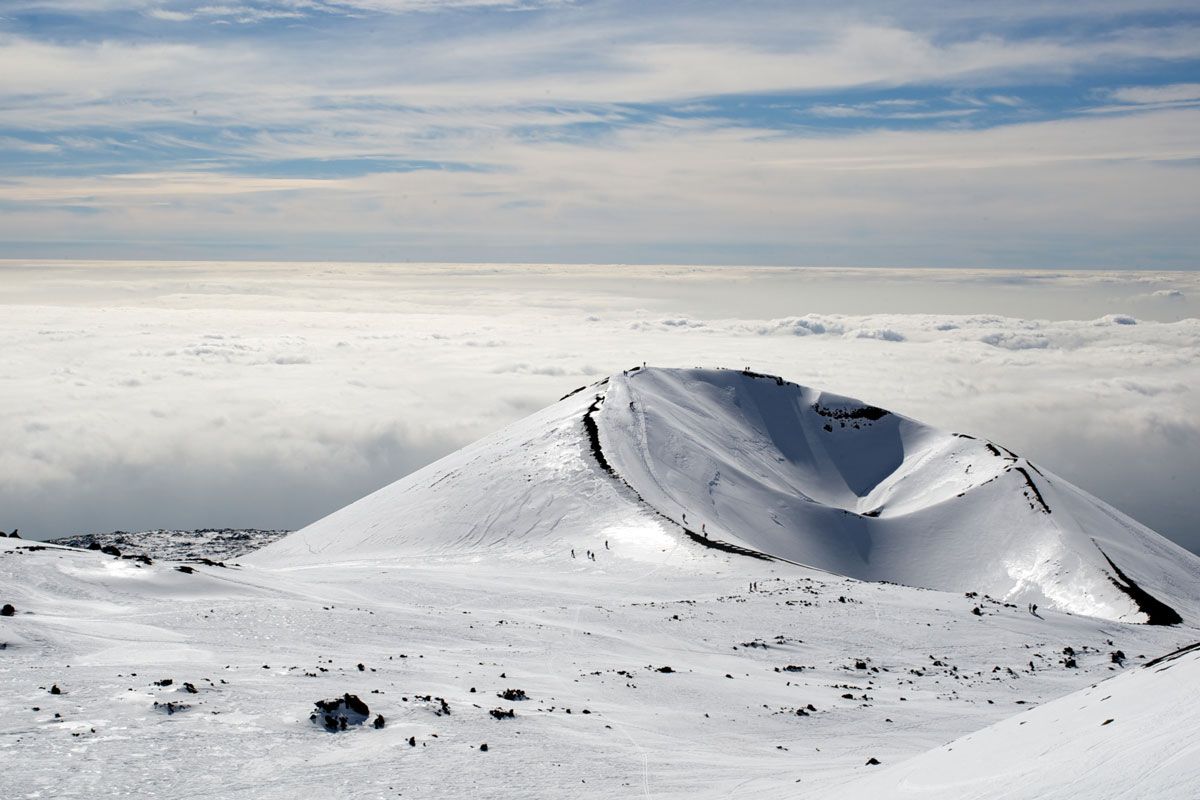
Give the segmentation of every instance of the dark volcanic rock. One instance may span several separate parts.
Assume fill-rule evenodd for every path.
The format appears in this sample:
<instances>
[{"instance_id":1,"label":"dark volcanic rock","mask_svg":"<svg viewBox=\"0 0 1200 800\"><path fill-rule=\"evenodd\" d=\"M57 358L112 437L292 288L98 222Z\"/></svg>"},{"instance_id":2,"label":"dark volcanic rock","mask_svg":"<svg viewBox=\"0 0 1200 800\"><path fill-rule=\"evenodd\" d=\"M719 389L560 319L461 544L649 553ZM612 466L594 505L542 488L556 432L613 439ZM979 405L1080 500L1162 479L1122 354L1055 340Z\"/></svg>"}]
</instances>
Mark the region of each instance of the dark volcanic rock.
<instances>
[{"instance_id":1,"label":"dark volcanic rock","mask_svg":"<svg viewBox=\"0 0 1200 800\"><path fill-rule=\"evenodd\" d=\"M124 551L164 560L181 561L206 557L217 560L229 560L261 548L285 536L289 531L245 529L202 529L198 530L156 530L137 532L116 531L108 533L85 534L54 539L53 543L99 551L105 545L118 546Z\"/></svg>"},{"instance_id":2,"label":"dark volcanic rock","mask_svg":"<svg viewBox=\"0 0 1200 800\"><path fill-rule=\"evenodd\" d=\"M356 726L361 725L369 718L369 709L366 703L355 695L348 693L339 698L315 701L315 709L310 716L310 721L320 725L330 732L345 731L352 725ZM376 727L383 727L377 723Z\"/></svg>"}]
</instances>

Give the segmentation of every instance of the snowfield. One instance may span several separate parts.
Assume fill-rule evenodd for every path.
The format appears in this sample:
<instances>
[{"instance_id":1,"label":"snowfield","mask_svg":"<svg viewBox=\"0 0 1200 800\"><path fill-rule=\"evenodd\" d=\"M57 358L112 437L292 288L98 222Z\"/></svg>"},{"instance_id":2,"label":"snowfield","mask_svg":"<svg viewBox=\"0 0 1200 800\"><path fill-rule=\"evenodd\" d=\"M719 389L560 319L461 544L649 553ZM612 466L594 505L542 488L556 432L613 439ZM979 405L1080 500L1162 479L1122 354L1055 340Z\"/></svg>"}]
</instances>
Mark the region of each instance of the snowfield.
<instances>
[{"instance_id":1,"label":"snowfield","mask_svg":"<svg viewBox=\"0 0 1200 800\"><path fill-rule=\"evenodd\" d=\"M1147 668L1150 660L1197 641L1197 558L997 445L943 433L859 403L738 371L638 369L592 386L256 552L216 565L152 560L8 539L0 540L0 600L15 612L0 619L0 740L5 797L291 798L333 793L367 797L609 798L614 797L1065 797L1073 775L1097 788L1085 796L1195 797L1200 781L1193 756L1200 738L1189 704L1200 664L1194 651ZM366 723L332 733L309 720L317 700L336 703L350 693L370 707ZM1146 625L1156 602L1183 617L1176 625Z\"/></svg>"}]
</instances>

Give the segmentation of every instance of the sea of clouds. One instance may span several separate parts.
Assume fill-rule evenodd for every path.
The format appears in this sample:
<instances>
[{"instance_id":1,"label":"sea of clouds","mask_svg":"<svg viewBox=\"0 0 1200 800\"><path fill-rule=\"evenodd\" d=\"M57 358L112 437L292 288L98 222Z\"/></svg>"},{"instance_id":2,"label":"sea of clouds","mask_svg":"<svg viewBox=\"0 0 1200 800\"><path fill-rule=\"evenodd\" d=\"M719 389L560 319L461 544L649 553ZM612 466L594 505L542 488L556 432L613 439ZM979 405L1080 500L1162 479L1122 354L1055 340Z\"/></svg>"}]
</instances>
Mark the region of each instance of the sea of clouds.
<instances>
[{"instance_id":1,"label":"sea of clouds","mask_svg":"<svg viewBox=\"0 0 1200 800\"><path fill-rule=\"evenodd\" d=\"M166 527L299 527L590 382L633 364L746 367L856 397L939 426L996 439L1195 551L1200 551L1200 495L1200 275L1192 273L907 270L399 264L8 262L0 264L0 527L39 537L103 530Z\"/></svg>"}]
</instances>

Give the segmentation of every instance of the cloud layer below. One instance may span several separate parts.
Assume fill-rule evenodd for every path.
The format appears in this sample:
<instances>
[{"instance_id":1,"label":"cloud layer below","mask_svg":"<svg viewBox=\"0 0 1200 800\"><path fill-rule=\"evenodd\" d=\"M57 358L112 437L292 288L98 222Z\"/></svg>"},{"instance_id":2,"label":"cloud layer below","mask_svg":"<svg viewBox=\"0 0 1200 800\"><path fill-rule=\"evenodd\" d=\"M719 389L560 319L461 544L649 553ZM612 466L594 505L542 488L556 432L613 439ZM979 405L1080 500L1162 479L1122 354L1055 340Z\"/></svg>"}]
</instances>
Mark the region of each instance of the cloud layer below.
<instances>
[{"instance_id":1,"label":"cloud layer below","mask_svg":"<svg viewBox=\"0 0 1200 800\"><path fill-rule=\"evenodd\" d=\"M633 364L747 366L857 397L940 426L997 439L1199 552L1194 476L1200 473L1200 276L1192 273L1086 273L472 265L0 263L0 442L0 524L44 536L119 528L224 526L297 527L552 401L572 388Z\"/></svg>"}]
</instances>

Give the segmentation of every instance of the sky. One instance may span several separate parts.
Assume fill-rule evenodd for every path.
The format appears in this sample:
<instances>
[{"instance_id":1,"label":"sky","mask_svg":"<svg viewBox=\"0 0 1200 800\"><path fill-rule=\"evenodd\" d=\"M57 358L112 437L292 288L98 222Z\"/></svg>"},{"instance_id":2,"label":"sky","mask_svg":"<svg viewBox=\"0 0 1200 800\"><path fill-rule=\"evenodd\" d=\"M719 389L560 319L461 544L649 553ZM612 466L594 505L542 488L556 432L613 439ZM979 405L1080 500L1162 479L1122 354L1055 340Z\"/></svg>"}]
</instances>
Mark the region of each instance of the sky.
<instances>
[{"instance_id":1,"label":"sky","mask_svg":"<svg viewBox=\"0 0 1200 800\"><path fill-rule=\"evenodd\" d=\"M0 262L0 527L38 538L96 531L215 527L297 528L539 409L584 384L645 361L657 366L749 367L809 386L849 395L945 429L993 439L1200 554L1200 494L1200 272L901 269L823 269L671 266L185 262Z\"/></svg>"},{"instance_id":2,"label":"sky","mask_svg":"<svg viewBox=\"0 0 1200 800\"><path fill-rule=\"evenodd\" d=\"M0 6L0 258L52 258L748 264L826 266L1196 269L1200 237L1200 9L1193 0L987 2L660 2L515 0L6 0Z\"/></svg>"}]
</instances>

